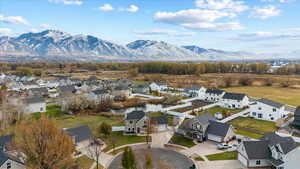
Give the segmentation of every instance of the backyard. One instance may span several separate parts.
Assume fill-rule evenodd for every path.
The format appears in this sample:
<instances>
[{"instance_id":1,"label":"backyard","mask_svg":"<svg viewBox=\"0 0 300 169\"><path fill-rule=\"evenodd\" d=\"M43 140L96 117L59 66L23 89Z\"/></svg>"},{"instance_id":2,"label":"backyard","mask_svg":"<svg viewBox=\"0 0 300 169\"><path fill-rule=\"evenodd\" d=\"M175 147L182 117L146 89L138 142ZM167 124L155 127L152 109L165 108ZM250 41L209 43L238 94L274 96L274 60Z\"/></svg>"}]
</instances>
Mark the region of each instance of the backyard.
<instances>
[{"instance_id":1,"label":"backyard","mask_svg":"<svg viewBox=\"0 0 300 169\"><path fill-rule=\"evenodd\" d=\"M261 120L255 119L248 117L239 117L231 121L228 122L236 128L237 135L238 134L248 136L254 138L258 138L264 134L269 132L273 132L277 130L277 128L275 122Z\"/></svg>"},{"instance_id":2,"label":"backyard","mask_svg":"<svg viewBox=\"0 0 300 169\"><path fill-rule=\"evenodd\" d=\"M198 115L200 115L208 112L212 114L213 115L214 115L218 112L222 113L224 117L226 117L230 115L235 114L242 111L244 109L231 109L223 108L219 106L216 106L211 108L198 112Z\"/></svg>"},{"instance_id":3,"label":"backyard","mask_svg":"<svg viewBox=\"0 0 300 169\"><path fill-rule=\"evenodd\" d=\"M182 135L178 134L175 133L172 137L170 141L171 144L175 144L187 147L189 147L189 148L194 146L196 145L193 141L192 139L187 138Z\"/></svg>"}]
</instances>

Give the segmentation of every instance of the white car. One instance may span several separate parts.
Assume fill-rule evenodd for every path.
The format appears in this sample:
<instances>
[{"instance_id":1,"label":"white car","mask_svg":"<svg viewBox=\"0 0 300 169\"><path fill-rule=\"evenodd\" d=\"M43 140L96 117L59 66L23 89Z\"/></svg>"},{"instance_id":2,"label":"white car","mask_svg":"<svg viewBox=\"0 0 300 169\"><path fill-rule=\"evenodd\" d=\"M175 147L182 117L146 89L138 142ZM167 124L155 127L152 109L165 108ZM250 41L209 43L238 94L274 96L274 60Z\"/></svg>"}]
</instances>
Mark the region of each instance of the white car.
<instances>
[{"instance_id":1,"label":"white car","mask_svg":"<svg viewBox=\"0 0 300 169\"><path fill-rule=\"evenodd\" d=\"M220 151L221 150L232 148L232 145L231 145L224 143L220 143L222 144L218 144L217 147Z\"/></svg>"}]
</instances>

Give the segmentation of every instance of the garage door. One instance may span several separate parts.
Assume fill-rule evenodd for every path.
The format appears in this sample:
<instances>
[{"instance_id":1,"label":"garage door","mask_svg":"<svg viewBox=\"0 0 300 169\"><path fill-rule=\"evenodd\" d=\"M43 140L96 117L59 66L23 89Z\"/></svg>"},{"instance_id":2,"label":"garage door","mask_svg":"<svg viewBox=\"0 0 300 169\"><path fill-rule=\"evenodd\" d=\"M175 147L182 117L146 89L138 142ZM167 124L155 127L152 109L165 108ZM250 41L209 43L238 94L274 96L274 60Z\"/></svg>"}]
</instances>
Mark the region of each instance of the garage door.
<instances>
[{"instance_id":1,"label":"garage door","mask_svg":"<svg viewBox=\"0 0 300 169\"><path fill-rule=\"evenodd\" d=\"M246 158L239 153L238 154L238 160L245 166L247 166L248 165L247 160Z\"/></svg>"},{"instance_id":2,"label":"garage door","mask_svg":"<svg viewBox=\"0 0 300 169\"><path fill-rule=\"evenodd\" d=\"M222 142L222 137L221 137L214 135L208 134L208 140L214 141L217 142Z\"/></svg>"},{"instance_id":3,"label":"garage door","mask_svg":"<svg viewBox=\"0 0 300 169\"><path fill-rule=\"evenodd\" d=\"M165 131L167 127L165 126L167 125L159 125L158 127L158 131Z\"/></svg>"}]
</instances>

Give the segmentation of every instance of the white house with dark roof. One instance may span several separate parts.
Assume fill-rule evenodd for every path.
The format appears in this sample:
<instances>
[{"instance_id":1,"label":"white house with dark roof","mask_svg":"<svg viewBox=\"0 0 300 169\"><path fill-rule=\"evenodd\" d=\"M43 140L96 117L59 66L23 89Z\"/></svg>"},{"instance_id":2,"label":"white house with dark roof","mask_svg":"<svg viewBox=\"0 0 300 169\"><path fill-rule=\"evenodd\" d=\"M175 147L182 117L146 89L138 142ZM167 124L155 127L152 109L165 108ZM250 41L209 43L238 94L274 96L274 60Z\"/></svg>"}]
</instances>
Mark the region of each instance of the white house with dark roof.
<instances>
[{"instance_id":1,"label":"white house with dark roof","mask_svg":"<svg viewBox=\"0 0 300 169\"><path fill-rule=\"evenodd\" d=\"M285 107L284 105L273 101L268 99L262 98L263 99L259 99L248 107L250 107L250 116L257 119L272 121L275 121L279 119L287 117L287 115L285 112Z\"/></svg>"},{"instance_id":2,"label":"white house with dark roof","mask_svg":"<svg viewBox=\"0 0 300 169\"><path fill-rule=\"evenodd\" d=\"M85 126L74 127L76 128L68 128L63 130L68 133L71 137L75 146L77 151L81 151L80 150L85 148L89 146L94 140L93 140L94 138L90 129L88 126L84 125Z\"/></svg>"},{"instance_id":3,"label":"white house with dark roof","mask_svg":"<svg viewBox=\"0 0 300 169\"><path fill-rule=\"evenodd\" d=\"M0 137L0 169L25 169L26 167L23 160L22 159L17 157L15 152L14 150L10 148L9 143L12 141L13 135L6 135Z\"/></svg>"},{"instance_id":4,"label":"white house with dark roof","mask_svg":"<svg viewBox=\"0 0 300 169\"><path fill-rule=\"evenodd\" d=\"M156 83L154 82L149 85L151 91L156 91L160 92L161 91L169 89L168 88L167 83L162 82L158 82Z\"/></svg>"},{"instance_id":5,"label":"white house with dark roof","mask_svg":"<svg viewBox=\"0 0 300 169\"><path fill-rule=\"evenodd\" d=\"M245 167L250 168L263 168L284 169L299 169L299 164L300 150L294 140L290 137L282 137L274 133L268 133L258 141L243 141L238 148L238 159Z\"/></svg>"},{"instance_id":6,"label":"white house with dark roof","mask_svg":"<svg viewBox=\"0 0 300 169\"><path fill-rule=\"evenodd\" d=\"M225 93L223 90L217 89L207 89L205 93L205 100L211 102L216 102L220 101Z\"/></svg>"},{"instance_id":7,"label":"white house with dark roof","mask_svg":"<svg viewBox=\"0 0 300 169\"><path fill-rule=\"evenodd\" d=\"M232 109L239 109L244 108L249 105L249 98L248 96L244 94L234 93L225 93L219 103L221 107Z\"/></svg>"},{"instance_id":8,"label":"white house with dark roof","mask_svg":"<svg viewBox=\"0 0 300 169\"><path fill-rule=\"evenodd\" d=\"M99 101L107 99L111 99L112 97L109 90L102 89L99 89L91 91L88 95L89 97L90 98L96 101L96 102Z\"/></svg>"},{"instance_id":9,"label":"white house with dark roof","mask_svg":"<svg viewBox=\"0 0 300 169\"><path fill-rule=\"evenodd\" d=\"M41 96L32 96L25 99L25 107L24 109L25 113L33 113L42 112L46 112L46 104L45 99Z\"/></svg>"},{"instance_id":10,"label":"white house with dark roof","mask_svg":"<svg viewBox=\"0 0 300 169\"><path fill-rule=\"evenodd\" d=\"M189 96L193 97L197 97L202 100L206 99L205 98L205 94L207 89L205 87L201 86L193 86L189 88L184 89L186 90L185 91Z\"/></svg>"},{"instance_id":11,"label":"white house with dark roof","mask_svg":"<svg viewBox=\"0 0 300 169\"><path fill-rule=\"evenodd\" d=\"M125 127L124 134L134 135L145 134L146 134L147 130L147 127L149 122L149 118L144 111L132 111L132 112L125 114Z\"/></svg>"}]
</instances>

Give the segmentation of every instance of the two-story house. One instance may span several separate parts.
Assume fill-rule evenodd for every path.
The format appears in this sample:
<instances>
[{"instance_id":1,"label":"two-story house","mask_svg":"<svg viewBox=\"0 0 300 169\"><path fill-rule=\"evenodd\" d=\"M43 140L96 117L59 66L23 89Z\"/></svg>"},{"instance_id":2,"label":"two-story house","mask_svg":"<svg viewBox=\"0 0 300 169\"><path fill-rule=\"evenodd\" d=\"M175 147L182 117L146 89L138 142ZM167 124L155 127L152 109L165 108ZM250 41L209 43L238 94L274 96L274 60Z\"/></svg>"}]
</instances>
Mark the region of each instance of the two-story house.
<instances>
[{"instance_id":1,"label":"two-story house","mask_svg":"<svg viewBox=\"0 0 300 169\"><path fill-rule=\"evenodd\" d=\"M72 139L76 149L78 151L84 150L86 148L91 145L92 142L93 144L94 138L90 129L88 126L84 125L85 126L74 127L76 128L68 128L63 130L72 138Z\"/></svg>"},{"instance_id":2,"label":"two-story house","mask_svg":"<svg viewBox=\"0 0 300 169\"><path fill-rule=\"evenodd\" d=\"M131 96L132 93L130 88L128 87L122 86L119 86L115 87L112 91L112 95L116 97L120 97L129 98L127 97Z\"/></svg>"},{"instance_id":3,"label":"two-story house","mask_svg":"<svg viewBox=\"0 0 300 169\"><path fill-rule=\"evenodd\" d=\"M225 93L223 90L213 88L211 89L207 89L205 93L205 100L211 102L216 102L220 101Z\"/></svg>"},{"instance_id":4,"label":"two-story house","mask_svg":"<svg viewBox=\"0 0 300 169\"><path fill-rule=\"evenodd\" d=\"M134 86L132 91L133 93L148 94L150 90L148 85L136 85L138 86Z\"/></svg>"},{"instance_id":5,"label":"two-story house","mask_svg":"<svg viewBox=\"0 0 300 169\"><path fill-rule=\"evenodd\" d=\"M154 82L149 85L151 91L155 91L159 92L165 90L169 89L168 88L167 83L161 82L159 82L157 83Z\"/></svg>"},{"instance_id":6,"label":"two-story house","mask_svg":"<svg viewBox=\"0 0 300 169\"><path fill-rule=\"evenodd\" d=\"M249 105L249 100L248 96L244 94L234 93L225 93L219 103L221 107L233 109L240 109L245 107Z\"/></svg>"},{"instance_id":7,"label":"two-story house","mask_svg":"<svg viewBox=\"0 0 300 169\"><path fill-rule=\"evenodd\" d=\"M200 142L204 141L209 140L217 142L226 142L233 138L234 134L232 126L228 124L216 121L215 117L210 114L210 113L206 113L191 119L184 120L176 132L183 135L188 138L195 139L195 140Z\"/></svg>"},{"instance_id":8,"label":"two-story house","mask_svg":"<svg viewBox=\"0 0 300 169\"><path fill-rule=\"evenodd\" d=\"M268 133L258 141L249 140L251 141L243 141L238 148L238 159L245 167L252 168L262 168L283 169L299 169L299 160L300 150L294 140L290 137L282 137L274 133Z\"/></svg>"},{"instance_id":9,"label":"two-story house","mask_svg":"<svg viewBox=\"0 0 300 169\"><path fill-rule=\"evenodd\" d=\"M129 135L139 135L146 134L147 132L147 127L149 123L149 118L144 111L133 111L131 112L126 114L125 117L125 127L124 134Z\"/></svg>"},{"instance_id":10,"label":"two-story house","mask_svg":"<svg viewBox=\"0 0 300 169\"><path fill-rule=\"evenodd\" d=\"M285 112L285 107L284 105L273 101L268 99L262 98L263 99L259 99L248 107L250 107L250 116L255 118L258 119L266 120L271 121L275 121L281 118L285 118L287 115Z\"/></svg>"},{"instance_id":11,"label":"two-story house","mask_svg":"<svg viewBox=\"0 0 300 169\"><path fill-rule=\"evenodd\" d=\"M41 96L31 96L25 99L25 107L24 109L25 113L29 113L29 114L33 113L42 112L46 112L46 104L45 99Z\"/></svg>"},{"instance_id":12,"label":"two-story house","mask_svg":"<svg viewBox=\"0 0 300 169\"><path fill-rule=\"evenodd\" d=\"M100 89L96 89L98 90L94 90L90 92L88 96L89 96L89 98L96 101L96 102L100 102L104 100L111 99L112 97L109 91L110 90Z\"/></svg>"},{"instance_id":13,"label":"two-story house","mask_svg":"<svg viewBox=\"0 0 300 169\"><path fill-rule=\"evenodd\" d=\"M185 91L189 96L193 97L197 97L202 100L206 99L205 98L205 93L207 89L205 87L201 86L193 86L189 88L184 89L186 90Z\"/></svg>"}]
</instances>

